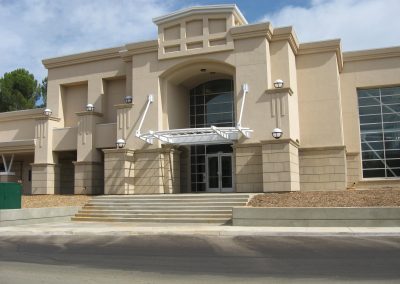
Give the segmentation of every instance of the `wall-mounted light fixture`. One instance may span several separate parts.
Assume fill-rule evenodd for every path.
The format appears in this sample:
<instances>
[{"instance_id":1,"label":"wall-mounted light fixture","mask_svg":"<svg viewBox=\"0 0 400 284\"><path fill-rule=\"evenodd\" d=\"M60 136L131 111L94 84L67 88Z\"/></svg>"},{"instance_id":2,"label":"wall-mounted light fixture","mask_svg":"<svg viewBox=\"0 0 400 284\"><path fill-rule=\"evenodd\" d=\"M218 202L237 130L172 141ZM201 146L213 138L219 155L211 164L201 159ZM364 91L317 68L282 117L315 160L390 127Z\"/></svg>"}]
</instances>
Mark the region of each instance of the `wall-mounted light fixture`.
<instances>
[{"instance_id":1,"label":"wall-mounted light fixture","mask_svg":"<svg viewBox=\"0 0 400 284\"><path fill-rule=\"evenodd\" d=\"M127 104L131 104L133 100L133 97L131 96L125 96L124 98L124 102Z\"/></svg>"},{"instance_id":2,"label":"wall-mounted light fixture","mask_svg":"<svg viewBox=\"0 0 400 284\"><path fill-rule=\"evenodd\" d=\"M123 139L118 139L116 143L116 147L120 149L125 147L126 143L127 142Z\"/></svg>"},{"instance_id":3,"label":"wall-mounted light fixture","mask_svg":"<svg viewBox=\"0 0 400 284\"><path fill-rule=\"evenodd\" d=\"M52 112L52 110L48 108L46 108L43 112L43 114L47 116L51 116Z\"/></svg>"},{"instance_id":4,"label":"wall-mounted light fixture","mask_svg":"<svg viewBox=\"0 0 400 284\"><path fill-rule=\"evenodd\" d=\"M87 104L86 107L86 111L93 112L94 111L94 107L93 104Z\"/></svg>"},{"instance_id":5,"label":"wall-mounted light fixture","mask_svg":"<svg viewBox=\"0 0 400 284\"><path fill-rule=\"evenodd\" d=\"M282 137L283 133L283 131L279 128L275 128L274 130L273 128L272 135L275 139L278 139Z\"/></svg>"},{"instance_id":6,"label":"wall-mounted light fixture","mask_svg":"<svg viewBox=\"0 0 400 284\"><path fill-rule=\"evenodd\" d=\"M284 84L284 81L280 79L277 79L274 83L274 87L277 88L282 88Z\"/></svg>"}]
</instances>

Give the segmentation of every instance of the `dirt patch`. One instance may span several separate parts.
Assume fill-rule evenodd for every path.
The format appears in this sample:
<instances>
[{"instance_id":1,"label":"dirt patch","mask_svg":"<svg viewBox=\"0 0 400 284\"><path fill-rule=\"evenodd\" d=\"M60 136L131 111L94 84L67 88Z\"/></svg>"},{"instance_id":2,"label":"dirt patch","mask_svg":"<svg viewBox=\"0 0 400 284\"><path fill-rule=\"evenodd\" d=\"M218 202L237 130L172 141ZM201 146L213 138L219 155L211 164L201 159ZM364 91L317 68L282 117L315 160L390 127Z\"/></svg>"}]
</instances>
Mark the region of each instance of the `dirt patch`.
<instances>
[{"instance_id":1,"label":"dirt patch","mask_svg":"<svg viewBox=\"0 0 400 284\"><path fill-rule=\"evenodd\" d=\"M33 195L31 196L22 196L22 208L32 208L53 207L57 207L78 206L82 206L89 200L94 196L82 195Z\"/></svg>"},{"instance_id":2,"label":"dirt patch","mask_svg":"<svg viewBox=\"0 0 400 284\"><path fill-rule=\"evenodd\" d=\"M251 199L248 206L253 207L396 207L400 206L400 189L381 189L379 190L357 190L335 191L298 192L282 193L269 193L257 195Z\"/></svg>"}]
</instances>

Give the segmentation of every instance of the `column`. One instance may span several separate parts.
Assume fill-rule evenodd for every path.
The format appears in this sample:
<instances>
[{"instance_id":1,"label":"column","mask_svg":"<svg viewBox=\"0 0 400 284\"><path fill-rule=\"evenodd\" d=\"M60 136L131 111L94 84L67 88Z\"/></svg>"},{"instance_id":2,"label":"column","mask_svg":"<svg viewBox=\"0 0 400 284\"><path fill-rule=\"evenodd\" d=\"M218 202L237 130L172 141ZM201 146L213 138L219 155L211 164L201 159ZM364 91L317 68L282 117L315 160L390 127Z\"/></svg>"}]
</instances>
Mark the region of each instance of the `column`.
<instances>
[{"instance_id":1,"label":"column","mask_svg":"<svg viewBox=\"0 0 400 284\"><path fill-rule=\"evenodd\" d=\"M35 152L34 163L31 164L32 168L32 194L55 194L59 193L59 175L58 173L59 169L56 163L56 159L53 154L52 141L53 128L57 126L59 119L42 115L36 119L35 132Z\"/></svg>"},{"instance_id":2,"label":"column","mask_svg":"<svg viewBox=\"0 0 400 284\"><path fill-rule=\"evenodd\" d=\"M103 184L104 180L103 175L103 164L100 151L96 149L95 138L96 125L101 122L102 114L93 111L77 112L78 117L77 154L77 160L74 164L75 170L74 194L103 194Z\"/></svg>"}]
</instances>

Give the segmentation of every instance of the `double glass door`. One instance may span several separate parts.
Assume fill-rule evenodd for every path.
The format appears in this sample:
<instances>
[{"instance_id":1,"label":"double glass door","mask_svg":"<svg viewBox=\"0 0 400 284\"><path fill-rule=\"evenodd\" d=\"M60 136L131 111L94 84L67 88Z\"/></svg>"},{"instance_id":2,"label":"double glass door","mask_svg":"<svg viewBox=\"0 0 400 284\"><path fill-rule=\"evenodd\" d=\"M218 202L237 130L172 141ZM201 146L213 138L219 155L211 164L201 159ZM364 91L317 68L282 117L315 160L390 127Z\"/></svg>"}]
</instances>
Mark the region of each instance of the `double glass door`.
<instances>
[{"instance_id":1,"label":"double glass door","mask_svg":"<svg viewBox=\"0 0 400 284\"><path fill-rule=\"evenodd\" d=\"M207 183L206 192L233 192L233 180L232 153L218 153L216 154L210 154L206 155L206 179Z\"/></svg>"}]
</instances>

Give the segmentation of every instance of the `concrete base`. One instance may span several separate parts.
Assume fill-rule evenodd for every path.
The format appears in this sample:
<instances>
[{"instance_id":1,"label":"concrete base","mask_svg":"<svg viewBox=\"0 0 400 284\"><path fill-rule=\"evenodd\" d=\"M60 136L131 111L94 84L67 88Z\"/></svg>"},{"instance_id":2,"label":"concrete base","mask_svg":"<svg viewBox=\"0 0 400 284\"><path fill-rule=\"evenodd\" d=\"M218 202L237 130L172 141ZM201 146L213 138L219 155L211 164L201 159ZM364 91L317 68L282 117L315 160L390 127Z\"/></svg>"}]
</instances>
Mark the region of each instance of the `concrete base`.
<instances>
[{"instance_id":1,"label":"concrete base","mask_svg":"<svg viewBox=\"0 0 400 284\"><path fill-rule=\"evenodd\" d=\"M15 174L16 173L0 173L0 182L17 182L17 178Z\"/></svg>"},{"instance_id":2,"label":"concrete base","mask_svg":"<svg viewBox=\"0 0 400 284\"><path fill-rule=\"evenodd\" d=\"M75 169L74 180L75 180L74 185L74 194L103 194L104 190L104 176L103 172L104 172L103 164L98 162L85 162L74 162Z\"/></svg>"},{"instance_id":3,"label":"concrete base","mask_svg":"<svg viewBox=\"0 0 400 284\"><path fill-rule=\"evenodd\" d=\"M351 208L346 207L344 208L263 208L241 207L235 207L233 210L233 226L254 226L311 227L396 227L400 226L400 207L382 208L373 207Z\"/></svg>"},{"instance_id":4,"label":"concrete base","mask_svg":"<svg viewBox=\"0 0 400 284\"><path fill-rule=\"evenodd\" d=\"M0 227L9 226L31 224L53 222L58 222L70 220L72 216L78 212L81 207L55 207L53 208L37 208L15 209L9 209L1 210L0 219Z\"/></svg>"},{"instance_id":5,"label":"concrete base","mask_svg":"<svg viewBox=\"0 0 400 284\"><path fill-rule=\"evenodd\" d=\"M59 169L56 164L42 163L35 163L31 164L32 168L32 194L55 194L59 192Z\"/></svg>"}]
</instances>

